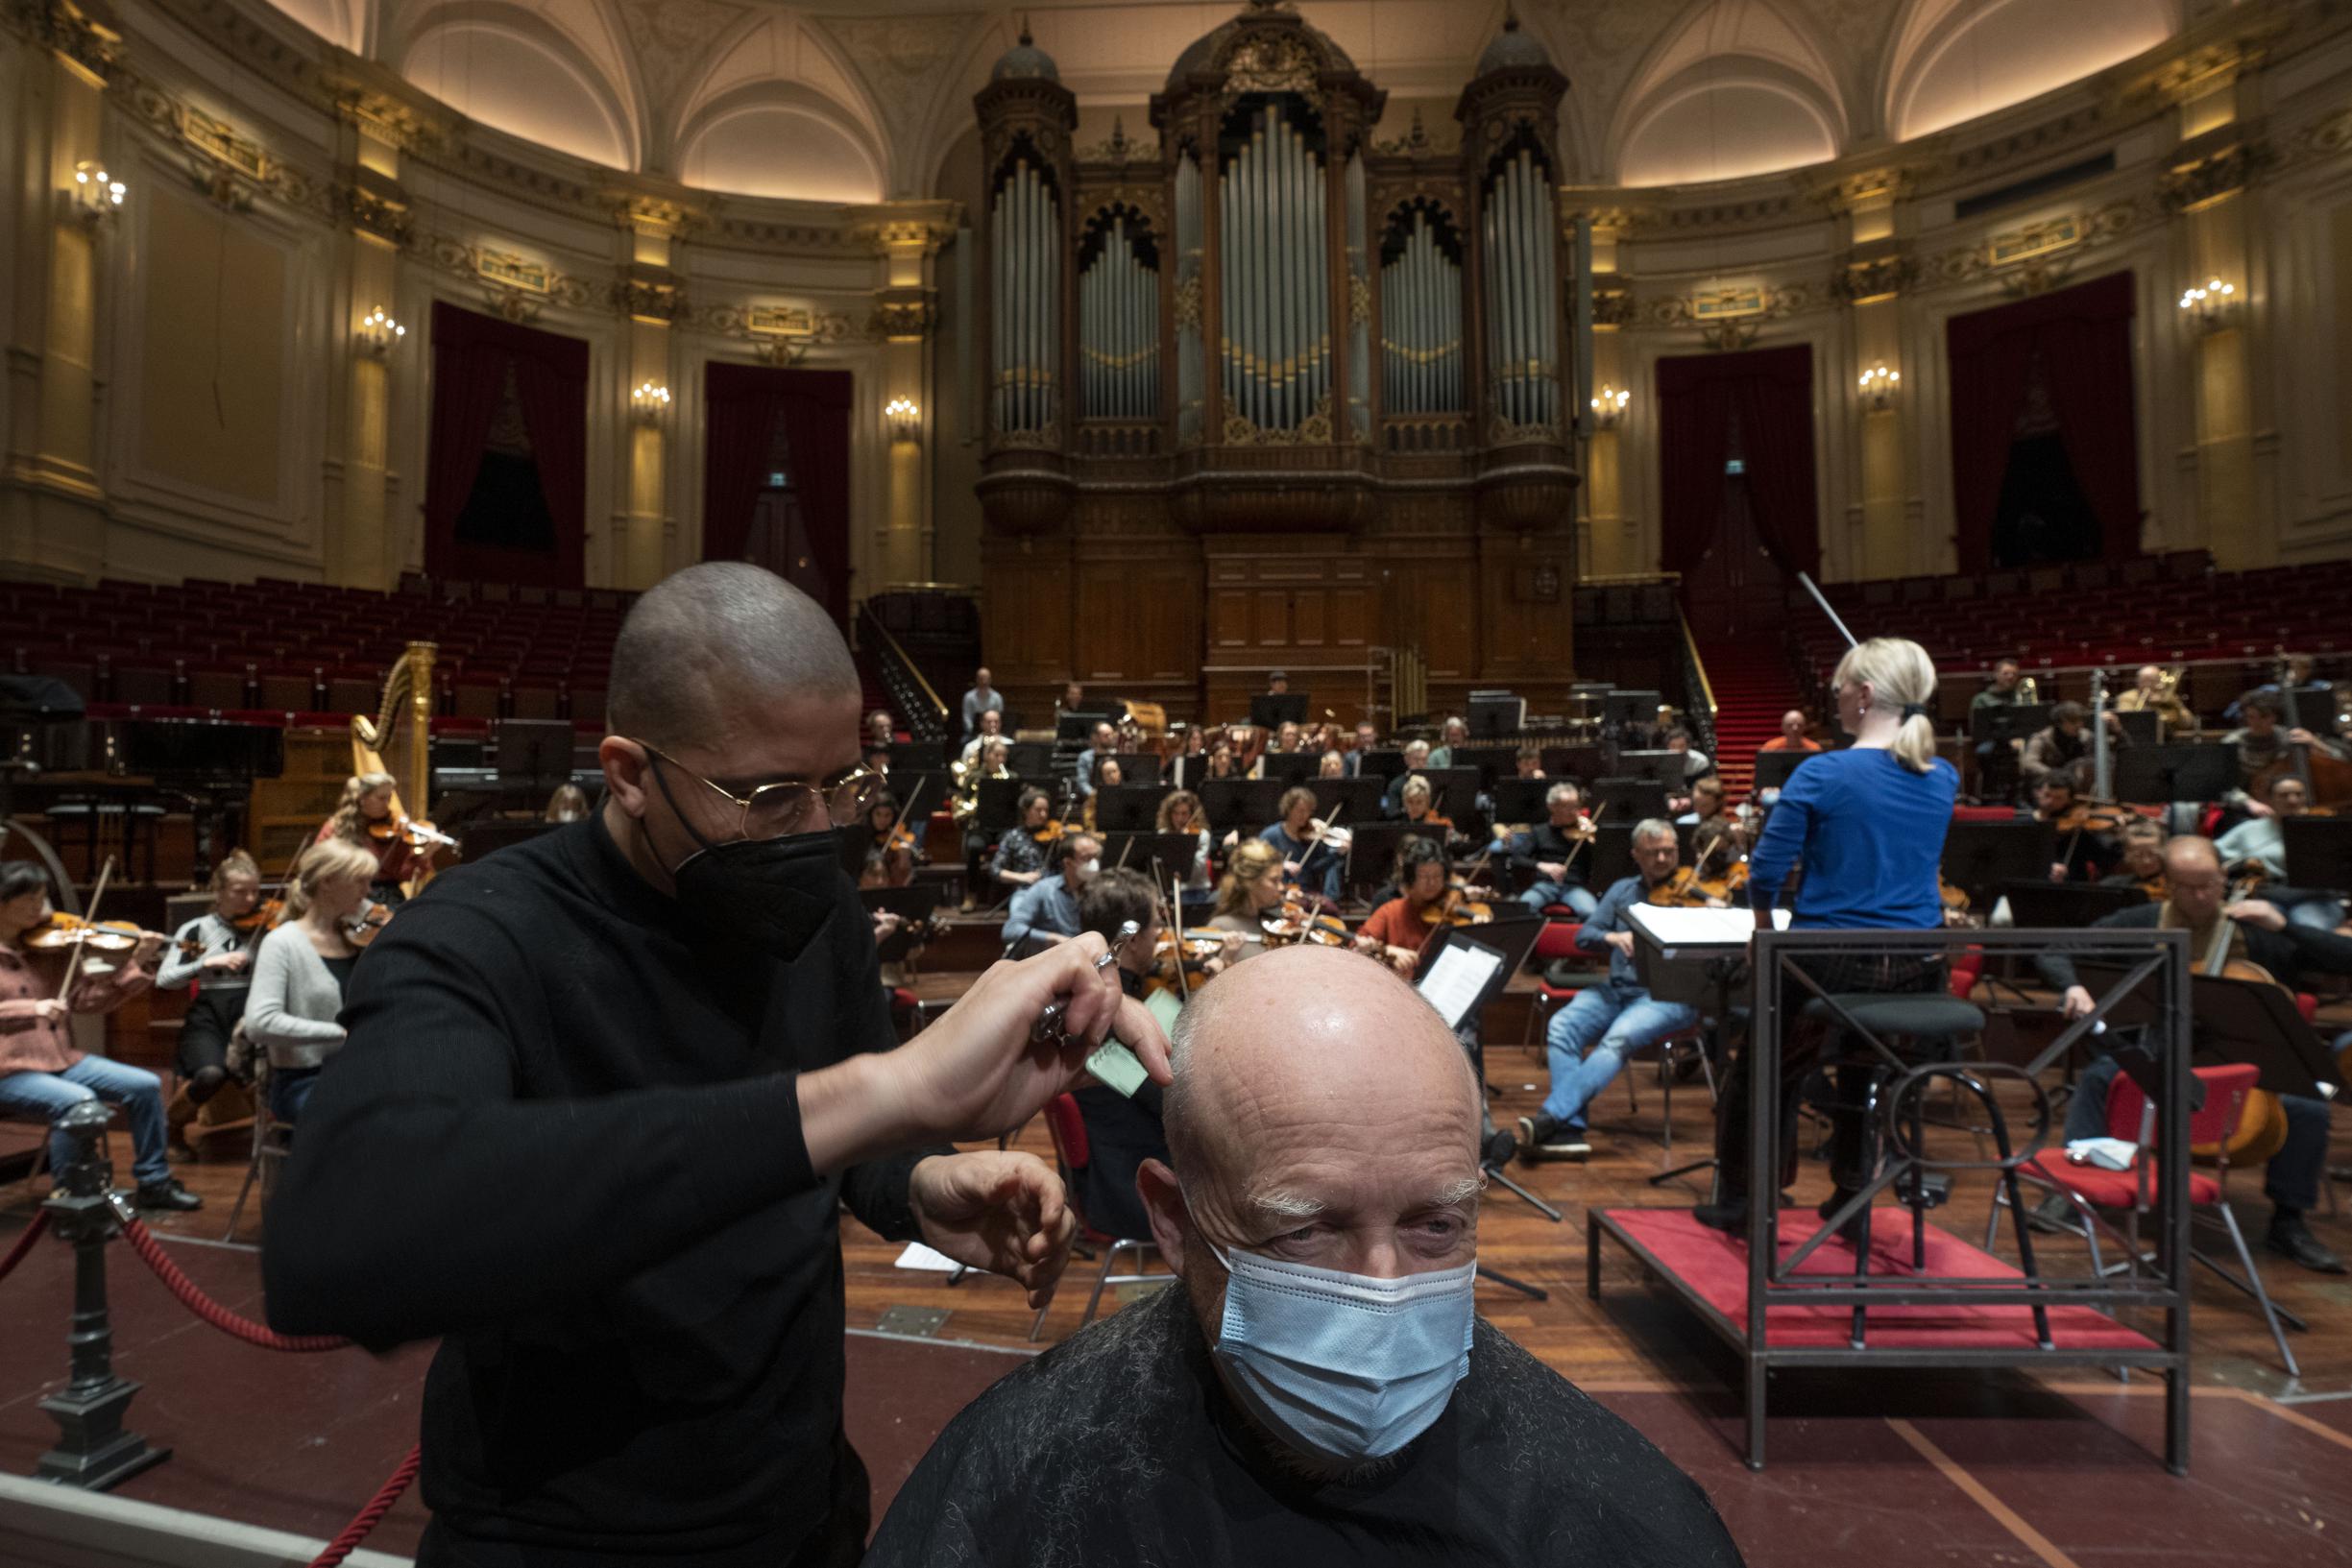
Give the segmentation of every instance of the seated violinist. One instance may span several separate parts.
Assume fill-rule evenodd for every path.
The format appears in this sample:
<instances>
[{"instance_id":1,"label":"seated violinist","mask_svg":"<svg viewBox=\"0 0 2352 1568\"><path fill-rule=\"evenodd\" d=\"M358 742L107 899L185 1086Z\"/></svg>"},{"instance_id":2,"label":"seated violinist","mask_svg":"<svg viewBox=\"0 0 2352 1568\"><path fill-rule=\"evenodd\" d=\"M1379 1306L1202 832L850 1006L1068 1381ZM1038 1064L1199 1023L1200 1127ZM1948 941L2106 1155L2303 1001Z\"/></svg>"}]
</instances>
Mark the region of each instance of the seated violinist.
<instances>
[{"instance_id":1,"label":"seated violinist","mask_svg":"<svg viewBox=\"0 0 2352 1568\"><path fill-rule=\"evenodd\" d=\"M2158 823L2135 814L2117 834L2121 857L2117 869L2100 879L2099 885L2138 887L2151 902L2161 903L2167 896L2164 855L2165 832Z\"/></svg>"},{"instance_id":2,"label":"seated violinist","mask_svg":"<svg viewBox=\"0 0 2352 1568\"><path fill-rule=\"evenodd\" d=\"M1434 841L1418 836L1405 838L1398 848L1395 878L1399 893L1374 910L1353 935L1358 950L1380 958L1409 982L1414 977L1425 945L1443 924L1438 915L1450 894L1450 865L1445 850Z\"/></svg>"},{"instance_id":3,"label":"seated violinist","mask_svg":"<svg viewBox=\"0 0 2352 1568\"><path fill-rule=\"evenodd\" d=\"M1587 885L1582 866L1588 856L1590 823L1581 810L1581 793L1576 784L1564 780L1551 785L1544 798L1549 820L1509 837L1504 854L1508 863L1534 876L1534 880L1519 896L1520 904L1539 913L1553 904L1565 905L1580 920L1590 917L1598 903Z\"/></svg>"},{"instance_id":4,"label":"seated violinist","mask_svg":"<svg viewBox=\"0 0 2352 1568\"><path fill-rule=\"evenodd\" d=\"M1077 1170L1077 1184L1071 1194L1092 1228L1115 1238L1143 1240L1151 1235L1148 1218L1136 1191L1135 1176L1145 1161L1169 1159L1162 1124L1162 1086L1147 1081L1129 1098L1090 1078L1073 1094L1087 1133L1088 1161ZM1122 987L1131 997L1143 998L1158 964L1156 947L1162 930L1154 886L1149 878L1131 869L1108 869L1083 890L1078 903L1082 930L1099 934L1108 943ZM1137 926L1136 935L1122 944L1116 934L1128 921Z\"/></svg>"},{"instance_id":5,"label":"seated violinist","mask_svg":"<svg viewBox=\"0 0 2352 1568\"><path fill-rule=\"evenodd\" d=\"M2051 711L2051 724L2027 739L2019 762L2023 780L2030 788L2053 771L2068 768L2092 755L2094 742L2088 732L2088 712L2081 704L2070 701L2057 704ZM2120 720L2111 711L2105 716L2110 747L2127 744Z\"/></svg>"},{"instance_id":6,"label":"seated violinist","mask_svg":"<svg viewBox=\"0 0 2352 1568\"><path fill-rule=\"evenodd\" d=\"M1734 820L1726 809L1724 784L1719 775L1711 774L1694 781L1690 787L1690 808L1675 818L1677 826L1704 826L1714 823L1732 824Z\"/></svg>"},{"instance_id":7,"label":"seated violinist","mask_svg":"<svg viewBox=\"0 0 2352 1568\"><path fill-rule=\"evenodd\" d=\"M1281 911L1285 887L1281 851L1261 838L1242 842L1228 857L1225 872L1218 886L1215 912L1206 927L1228 937L1225 953L1226 962L1236 962L1265 952L1263 920Z\"/></svg>"},{"instance_id":8,"label":"seated violinist","mask_svg":"<svg viewBox=\"0 0 2352 1568\"><path fill-rule=\"evenodd\" d=\"M1679 840L1671 823L1654 817L1636 825L1631 840L1637 874L1614 882L1580 928L1574 944L1582 953L1609 953L1609 980L1584 989L1550 1020L1545 1033L1551 1088L1538 1115L1519 1118L1519 1155L1530 1163L1549 1158L1583 1158L1591 1152L1585 1118L1588 1104L1616 1076L1628 1055L1694 1025L1699 1016L1695 1006L1654 1000L1637 976L1633 958L1635 938L1625 911L1674 880L1680 856Z\"/></svg>"},{"instance_id":9,"label":"seated violinist","mask_svg":"<svg viewBox=\"0 0 2352 1568\"><path fill-rule=\"evenodd\" d=\"M1780 735L1758 749L1765 752L1785 752L1817 753L1822 749L1819 743L1808 737L1806 715L1799 710L1790 710L1782 715Z\"/></svg>"},{"instance_id":10,"label":"seated violinist","mask_svg":"<svg viewBox=\"0 0 2352 1568\"><path fill-rule=\"evenodd\" d=\"M130 1122L136 1206L146 1211L185 1211L203 1207L169 1171L165 1111L157 1075L141 1069L82 1052L72 1043L69 1019L73 1013L105 1013L149 989L160 942L145 935L103 976L90 969L85 956L65 998L55 994L73 948L42 949L37 934L51 918L46 873L34 861L0 862L0 1106L47 1122L92 1098L125 1108ZM48 1145L52 1172L61 1171L73 1155L73 1141L61 1132L52 1132Z\"/></svg>"},{"instance_id":11,"label":"seated violinist","mask_svg":"<svg viewBox=\"0 0 2352 1568\"><path fill-rule=\"evenodd\" d=\"M403 885L429 871L444 845L435 839L422 838L405 825L407 820L395 812L396 780L387 772L371 772L350 778L337 809L322 825L312 842L339 841L364 849L376 857L377 870L371 883L370 896L380 904L393 905L405 899Z\"/></svg>"},{"instance_id":12,"label":"seated violinist","mask_svg":"<svg viewBox=\"0 0 2352 1568\"><path fill-rule=\"evenodd\" d=\"M2033 818L2050 823L2056 831L2056 857L2049 871L2051 881L2099 880L2120 858L2121 848L2115 835L2133 813L2083 799L2087 760L2045 774L2035 788Z\"/></svg>"},{"instance_id":13,"label":"seated violinist","mask_svg":"<svg viewBox=\"0 0 2352 1568\"><path fill-rule=\"evenodd\" d=\"M1384 795L1382 808L1385 814L1393 818L1401 814L1401 791L1406 781L1421 773L1430 766L1431 748L1425 739L1415 739L1402 747L1403 770L1393 780Z\"/></svg>"},{"instance_id":14,"label":"seated violinist","mask_svg":"<svg viewBox=\"0 0 2352 1568\"><path fill-rule=\"evenodd\" d=\"M900 806L895 796L885 792L878 797L867 812L866 823L870 836L860 880L860 887L905 887L912 881L914 844L913 834L900 821Z\"/></svg>"},{"instance_id":15,"label":"seated violinist","mask_svg":"<svg viewBox=\"0 0 2352 1568\"><path fill-rule=\"evenodd\" d=\"M1432 789L1427 780L1418 775L1410 775L1398 786L1398 820L1409 826L1430 827L1447 830L1449 837L1453 823L1434 809Z\"/></svg>"},{"instance_id":16,"label":"seated violinist","mask_svg":"<svg viewBox=\"0 0 2352 1568\"><path fill-rule=\"evenodd\" d=\"M175 1059L181 1086L166 1110L173 1158L194 1158L184 1131L207 1102L230 1081L227 1056L234 1030L243 1018L250 988L253 952L283 906L261 907L259 870L252 856L241 849L231 851L211 873L214 909L181 926L156 973L156 985L166 992L194 987L195 993L182 1025Z\"/></svg>"},{"instance_id":17,"label":"seated violinist","mask_svg":"<svg viewBox=\"0 0 2352 1568\"><path fill-rule=\"evenodd\" d=\"M1284 793L1279 804L1280 819L1265 828L1258 836L1282 853L1284 876L1305 891L1336 904L1346 842L1322 831L1314 814L1316 799L1313 790L1297 785Z\"/></svg>"},{"instance_id":18,"label":"seated violinist","mask_svg":"<svg viewBox=\"0 0 2352 1568\"><path fill-rule=\"evenodd\" d=\"M1001 884L1023 889L1039 881L1046 871L1046 846L1056 836L1050 821L1052 802L1043 790L1033 787L1023 790L1018 801L1019 822L1001 835L990 864L990 875Z\"/></svg>"}]
</instances>

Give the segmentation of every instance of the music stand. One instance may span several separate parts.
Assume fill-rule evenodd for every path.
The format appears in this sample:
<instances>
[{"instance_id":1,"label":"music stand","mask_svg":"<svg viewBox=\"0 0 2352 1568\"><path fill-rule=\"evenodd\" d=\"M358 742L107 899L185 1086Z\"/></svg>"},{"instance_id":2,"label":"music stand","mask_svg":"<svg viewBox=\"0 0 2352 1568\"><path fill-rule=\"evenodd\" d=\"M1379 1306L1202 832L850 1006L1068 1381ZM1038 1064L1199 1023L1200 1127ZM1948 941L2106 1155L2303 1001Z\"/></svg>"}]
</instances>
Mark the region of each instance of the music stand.
<instances>
[{"instance_id":1,"label":"music stand","mask_svg":"<svg viewBox=\"0 0 2352 1568\"><path fill-rule=\"evenodd\" d=\"M2352 818L2327 818L2305 815L2280 818L2288 885L2298 888L2328 889L2352 889Z\"/></svg>"},{"instance_id":2,"label":"music stand","mask_svg":"<svg viewBox=\"0 0 2352 1568\"><path fill-rule=\"evenodd\" d=\"M2014 928L2025 929L2059 929L2087 928L2107 914L2148 902L2138 886L2113 886L2075 882L2049 882L2046 878L2018 880L2002 884L1999 894L2009 903Z\"/></svg>"},{"instance_id":3,"label":"music stand","mask_svg":"<svg viewBox=\"0 0 2352 1568\"><path fill-rule=\"evenodd\" d=\"M2049 714L2055 703L1994 704L1972 708L1970 715L1970 735L1973 741L1979 743L2025 738L2050 725Z\"/></svg>"},{"instance_id":4,"label":"music stand","mask_svg":"<svg viewBox=\"0 0 2352 1568\"><path fill-rule=\"evenodd\" d=\"M1584 860L1588 887L1602 895L1618 880L1638 874L1631 847L1635 821L1630 819L1608 822L1596 828Z\"/></svg>"},{"instance_id":5,"label":"music stand","mask_svg":"<svg viewBox=\"0 0 2352 1568\"><path fill-rule=\"evenodd\" d=\"M1107 712L1087 712L1067 711L1056 713L1055 740L1077 740L1082 744L1090 742L1095 724L1112 722L1112 715Z\"/></svg>"},{"instance_id":6,"label":"music stand","mask_svg":"<svg viewBox=\"0 0 2352 1568\"><path fill-rule=\"evenodd\" d=\"M979 783L976 793L976 807L972 820L976 831L991 833L1000 833L1015 827L1019 819L1018 799L1024 789L1031 787L1025 779L1015 778L1003 780L983 779Z\"/></svg>"},{"instance_id":7,"label":"music stand","mask_svg":"<svg viewBox=\"0 0 2352 1568\"><path fill-rule=\"evenodd\" d=\"M1625 750L1619 752L1612 777L1655 780L1672 789L1683 785L1689 777L1687 754L1659 749L1655 750Z\"/></svg>"},{"instance_id":8,"label":"music stand","mask_svg":"<svg viewBox=\"0 0 2352 1568\"><path fill-rule=\"evenodd\" d=\"M1469 697L1465 712L1465 719L1469 735L1475 738L1498 738L1516 735L1525 730L1526 700L1504 691L1489 694L1474 694Z\"/></svg>"},{"instance_id":9,"label":"music stand","mask_svg":"<svg viewBox=\"0 0 2352 1568\"><path fill-rule=\"evenodd\" d=\"M1662 704L1661 692L1652 689L1618 689L1608 692L1605 701L1603 719L1605 726L1612 728L1628 724L1651 725L1657 721L1657 711Z\"/></svg>"},{"instance_id":10,"label":"music stand","mask_svg":"<svg viewBox=\"0 0 2352 1568\"><path fill-rule=\"evenodd\" d=\"M1360 777L1351 779L1318 779L1308 782L1317 796L1318 814L1328 818L1335 809L1343 809L1342 826L1379 822L1381 817L1384 789L1382 782L1376 778Z\"/></svg>"},{"instance_id":11,"label":"music stand","mask_svg":"<svg viewBox=\"0 0 2352 1568\"><path fill-rule=\"evenodd\" d=\"M1171 876L1180 880L1190 876L1200 853L1200 840L1196 833L1178 832L1160 833L1154 831L1116 831L1103 833L1103 861L1105 866L1125 865L1133 870L1157 866L1153 880L1164 883Z\"/></svg>"},{"instance_id":12,"label":"music stand","mask_svg":"<svg viewBox=\"0 0 2352 1568\"><path fill-rule=\"evenodd\" d=\"M1610 777L1596 780L1588 795L1591 808L1596 810L1605 806L1609 819L1628 825L1645 818L1664 815L1667 787L1654 779Z\"/></svg>"},{"instance_id":13,"label":"music stand","mask_svg":"<svg viewBox=\"0 0 2352 1568\"><path fill-rule=\"evenodd\" d=\"M1156 784L1109 785L1099 787L1095 795L1095 825L1103 832L1147 833L1154 831L1158 807L1169 791Z\"/></svg>"},{"instance_id":14,"label":"music stand","mask_svg":"<svg viewBox=\"0 0 2352 1568\"><path fill-rule=\"evenodd\" d=\"M1100 769L1105 760L1115 760L1121 768L1123 785L1158 784L1162 779L1161 759L1154 753L1113 753L1098 756L1095 761L1097 776L1093 783L1100 784Z\"/></svg>"},{"instance_id":15,"label":"music stand","mask_svg":"<svg viewBox=\"0 0 2352 1568\"><path fill-rule=\"evenodd\" d=\"M2055 828L2047 821L2022 820L2009 822L1952 822L1947 829L1940 863L1944 879L1977 900L1994 887L2012 881L2047 880L2049 869L2056 857Z\"/></svg>"},{"instance_id":16,"label":"music stand","mask_svg":"<svg viewBox=\"0 0 2352 1568\"><path fill-rule=\"evenodd\" d=\"M1375 885L1392 875L1402 840L1412 836L1426 837L1444 849L1445 830L1400 822L1362 824L1352 829L1350 846L1343 877L1344 884L1351 887Z\"/></svg>"},{"instance_id":17,"label":"music stand","mask_svg":"<svg viewBox=\"0 0 2352 1568\"><path fill-rule=\"evenodd\" d=\"M1490 786L1499 779L1513 776L1515 768L1516 746L1461 745L1449 750L1449 767L1467 767L1477 770L1482 786Z\"/></svg>"},{"instance_id":18,"label":"music stand","mask_svg":"<svg viewBox=\"0 0 2352 1568\"><path fill-rule=\"evenodd\" d=\"M2191 974L2192 1061L2252 1064L2259 1069L2258 1086L2269 1092L2328 1100L2339 1081L2336 1065L2325 1042L2302 1016L2293 995L2280 985ZM2141 986L2118 999L2106 1015L2110 1027L2159 1025L2159 999ZM2104 995L2129 972L2121 966L2078 961L2078 977L2097 995Z\"/></svg>"},{"instance_id":19,"label":"music stand","mask_svg":"<svg viewBox=\"0 0 2352 1568\"><path fill-rule=\"evenodd\" d=\"M2160 743L2161 737L2159 731L2162 716L2154 711L2142 711L2117 713L2124 738L2133 746L2152 746Z\"/></svg>"},{"instance_id":20,"label":"music stand","mask_svg":"<svg viewBox=\"0 0 2352 1568\"><path fill-rule=\"evenodd\" d=\"M1278 815L1278 801L1287 786L1278 781L1229 779L1203 781L1199 791L1209 826L1221 832L1230 829L1252 832L1274 821Z\"/></svg>"},{"instance_id":21,"label":"music stand","mask_svg":"<svg viewBox=\"0 0 2352 1568\"><path fill-rule=\"evenodd\" d=\"M1305 751L1286 752L1268 750L1259 759L1260 781L1288 786L1311 782L1317 774L1320 763L1320 754Z\"/></svg>"},{"instance_id":22,"label":"music stand","mask_svg":"<svg viewBox=\"0 0 2352 1568\"><path fill-rule=\"evenodd\" d=\"M534 793L548 792L571 779L574 743L574 728L569 720L510 719L494 720L493 754L501 790L528 790Z\"/></svg>"},{"instance_id":23,"label":"music stand","mask_svg":"<svg viewBox=\"0 0 2352 1568\"><path fill-rule=\"evenodd\" d=\"M943 769L948 765L947 743L942 740L891 741L886 750L892 776L907 771L934 771Z\"/></svg>"},{"instance_id":24,"label":"music stand","mask_svg":"<svg viewBox=\"0 0 2352 1568\"><path fill-rule=\"evenodd\" d=\"M1821 754L1802 751L1769 751L1759 750L1756 753L1753 790L1784 787L1789 776L1809 758Z\"/></svg>"},{"instance_id":25,"label":"music stand","mask_svg":"<svg viewBox=\"0 0 2352 1568\"><path fill-rule=\"evenodd\" d=\"M1033 741L1019 741L1008 744L1006 765L1012 772L1025 778L1045 778L1054 775L1053 756L1054 748L1050 743Z\"/></svg>"},{"instance_id":26,"label":"music stand","mask_svg":"<svg viewBox=\"0 0 2352 1568\"><path fill-rule=\"evenodd\" d=\"M1541 749L1541 768L1552 780L1566 779L1581 781L1597 777L1607 771L1603 747L1592 744L1575 744L1560 745L1546 744Z\"/></svg>"},{"instance_id":27,"label":"music stand","mask_svg":"<svg viewBox=\"0 0 2352 1568\"><path fill-rule=\"evenodd\" d=\"M1251 697L1249 703L1250 724L1270 730L1277 730L1282 723L1291 722L1305 725L1308 710L1308 694L1303 692L1261 693Z\"/></svg>"},{"instance_id":28,"label":"music stand","mask_svg":"<svg viewBox=\"0 0 2352 1568\"><path fill-rule=\"evenodd\" d=\"M1495 823L1533 824L1549 821L1548 792L1561 781L1547 779L1520 779L1515 777L1496 781L1493 789L1492 812Z\"/></svg>"},{"instance_id":29,"label":"music stand","mask_svg":"<svg viewBox=\"0 0 2352 1568\"><path fill-rule=\"evenodd\" d=\"M1406 770L1402 748L1373 748L1364 753L1359 767L1359 776L1375 777L1385 781L1392 780L1404 774Z\"/></svg>"},{"instance_id":30,"label":"music stand","mask_svg":"<svg viewBox=\"0 0 2352 1568\"><path fill-rule=\"evenodd\" d=\"M2242 772L2235 748L2222 743L2130 746L2112 753L2112 762L2117 798L2127 801L2176 802L2214 802L2240 786Z\"/></svg>"}]
</instances>

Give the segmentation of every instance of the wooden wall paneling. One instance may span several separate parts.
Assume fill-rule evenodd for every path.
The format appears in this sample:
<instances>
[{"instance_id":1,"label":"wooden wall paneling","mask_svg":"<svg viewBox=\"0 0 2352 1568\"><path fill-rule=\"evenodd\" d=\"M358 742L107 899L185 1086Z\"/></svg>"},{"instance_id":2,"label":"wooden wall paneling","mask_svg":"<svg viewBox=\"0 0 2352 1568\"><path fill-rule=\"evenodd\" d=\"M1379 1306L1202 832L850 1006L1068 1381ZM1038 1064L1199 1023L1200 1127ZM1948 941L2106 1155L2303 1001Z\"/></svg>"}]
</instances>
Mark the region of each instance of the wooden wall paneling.
<instances>
[{"instance_id":1,"label":"wooden wall paneling","mask_svg":"<svg viewBox=\"0 0 2352 1568\"><path fill-rule=\"evenodd\" d=\"M1020 541L991 538L983 542L982 627L983 651L998 686L1011 693L1026 721L1043 725L1073 668L1071 542L1065 534Z\"/></svg>"}]
</instances>

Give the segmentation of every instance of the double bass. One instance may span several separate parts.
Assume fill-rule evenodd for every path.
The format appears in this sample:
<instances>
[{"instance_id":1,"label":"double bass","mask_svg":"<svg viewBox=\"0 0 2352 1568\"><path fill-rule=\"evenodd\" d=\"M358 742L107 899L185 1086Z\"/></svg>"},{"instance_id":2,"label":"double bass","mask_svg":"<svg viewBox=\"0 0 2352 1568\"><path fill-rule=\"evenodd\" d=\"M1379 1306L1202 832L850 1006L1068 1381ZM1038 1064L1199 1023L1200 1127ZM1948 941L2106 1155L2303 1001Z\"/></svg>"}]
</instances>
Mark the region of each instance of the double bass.
<instances>
[{"instance_id":1,"label":"double bass","mask_svg":"<svg viewBox=\"0 0 2352 1568\"><path fill-rule=\"evenodd\" d=\"M2257 771L2245 785L2247 793L2257 800L2267 799L2274 781L2289 774L2304 782L2309 808L2334 808L2352 803L2352 763L2291 739L2278 759ZM2283 723L2290 734L2305 728L2299 716L2292 663L2282 647L2275 674L2284 713Z\"/></svg>"}]
</instances>

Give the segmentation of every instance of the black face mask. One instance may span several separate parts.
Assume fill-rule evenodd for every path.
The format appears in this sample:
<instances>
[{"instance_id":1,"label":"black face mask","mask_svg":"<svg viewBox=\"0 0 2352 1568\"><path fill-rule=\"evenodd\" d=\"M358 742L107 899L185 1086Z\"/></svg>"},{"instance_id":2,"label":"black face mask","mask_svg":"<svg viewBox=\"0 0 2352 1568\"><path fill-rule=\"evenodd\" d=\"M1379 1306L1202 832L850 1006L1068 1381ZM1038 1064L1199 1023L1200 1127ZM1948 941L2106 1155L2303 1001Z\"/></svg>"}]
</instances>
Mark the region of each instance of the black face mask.
<instances>
[{"instance_id":1,"label":"black face mask","mask_svg":"<svg viewBox=\"0 0 2352 1568\"><path fill-rule=\"evenodd\" d=\"M700 848L671 872L677 900L695 921L725 940L750 946L788 961L797 958L826 925L837 906L838 851L836 834L829 829L763 840L741 840L715 846L701 836L679 808L655 760L655 777L678 822Z\"/></svg>"}]
</instances>

